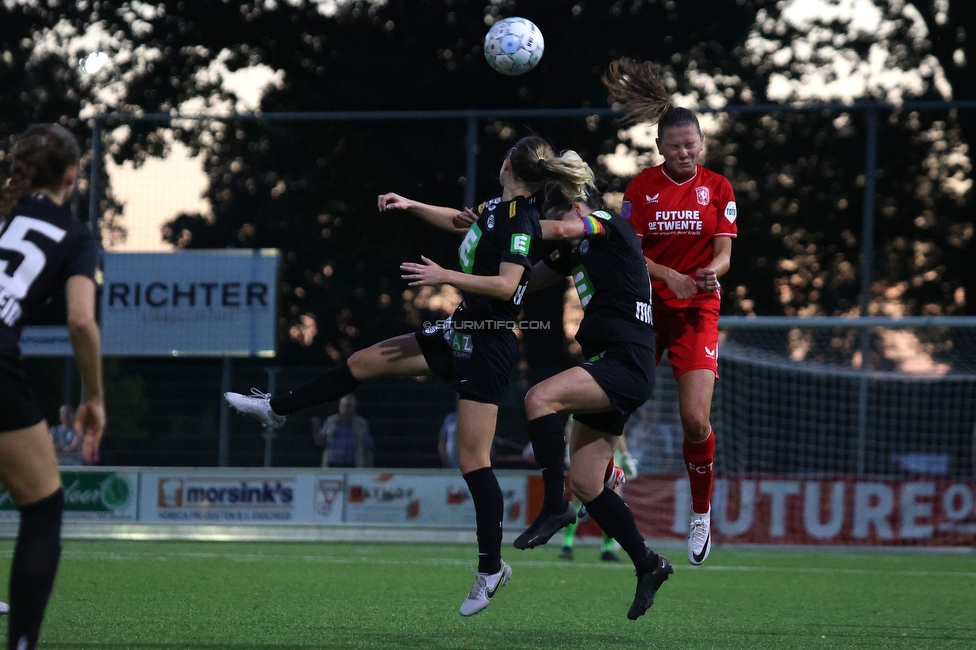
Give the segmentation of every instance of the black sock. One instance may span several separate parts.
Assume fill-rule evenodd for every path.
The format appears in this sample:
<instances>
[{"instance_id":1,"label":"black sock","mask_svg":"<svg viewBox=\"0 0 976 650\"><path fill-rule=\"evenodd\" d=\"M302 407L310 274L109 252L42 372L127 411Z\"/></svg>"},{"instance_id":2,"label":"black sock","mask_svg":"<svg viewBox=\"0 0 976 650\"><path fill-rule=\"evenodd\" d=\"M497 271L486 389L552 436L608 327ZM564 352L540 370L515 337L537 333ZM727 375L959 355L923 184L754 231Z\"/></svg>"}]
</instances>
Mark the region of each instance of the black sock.
<instances>
[{"instance_id":1,"label":"black sock","mask_svg":"<svg viewBox=\"0 0 976 650\"><path fill-rule=\"evenodd\" d=\"M528 432L536 461L542 469L544 488L544 506L556 511L565 508L565 440L563 423L556 413L529 420L528 425Z\"/></svg>"},{"instance_id":2,"label":"black sock","mask_svg":"<svg viewBox=\"0 0 976 650\"><path fill-rule=\"evenodd\" d=\"M20 641L26 638L26 648L30 650L35 647L43 618L56 575L61 551L60 538L65 493L59 488L55 493L35 503L20 509L20 524L13 557L9 589L10 618L8 632L8 650L16 650Z\"/></svg>"},{"instance_id":3,"label":"black sock","mask_svg":"<svg viewBox=\"0 0 976 650\"><path fill-rule=\"evenodd\" d=\"M631 559L639 573L653 569L657 563L657 555L648 549L643 538L637 528L632 512L622 498L610 489L605 488L600 495L585 505L587 511L604 532L618 542Z\"/></svg>"},{"instance_id":4,"label":"black sock","mask_svg":"<svg viewBox=\"0 0 976 650\"><path fill-rule=\"evenodd\" d=\"M341 364L329 370L285 395L275 397L270 400L271 409L278 415L288 415L305 408L337 400L352 392L358 387L359 383L353 376L347 362Z\"/></svg>"},{"instance_id":5,"label":"black sock","mask_svg":"<svg viewBox=\"0 0 976 650\"><path fill-rule=\"evenodd\" d=\"M484 573L497 573L501 567L502 522L504 515L503 495L494 473L489 466L462 475L472 496L476 512L477 534L479 549L479 564L478 571Z\"/></svg>"}]
</instances>

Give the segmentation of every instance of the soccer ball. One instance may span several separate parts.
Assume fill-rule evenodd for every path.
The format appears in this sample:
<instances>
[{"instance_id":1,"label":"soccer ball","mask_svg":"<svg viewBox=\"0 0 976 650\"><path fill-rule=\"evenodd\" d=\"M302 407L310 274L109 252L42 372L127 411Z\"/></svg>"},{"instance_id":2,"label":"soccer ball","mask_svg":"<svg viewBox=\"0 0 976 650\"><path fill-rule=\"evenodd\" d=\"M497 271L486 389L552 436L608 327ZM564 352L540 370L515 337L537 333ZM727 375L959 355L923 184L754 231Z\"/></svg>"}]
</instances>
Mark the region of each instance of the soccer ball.
<instances>
[{"instance_id":1,"label":"soccer ball","mask_svg":"<svg viewBox=\"0 0 976 650\"><path fill-rule=\"evenodd\" d=\"M535 67L542 57L544 49L544 40L540 30L529 20L519 17L511 17L496 22L486 35L484 43L484 54L490 66L498 72L507 75L517 75L525 73Z\"/></svg>"}]
</instances>

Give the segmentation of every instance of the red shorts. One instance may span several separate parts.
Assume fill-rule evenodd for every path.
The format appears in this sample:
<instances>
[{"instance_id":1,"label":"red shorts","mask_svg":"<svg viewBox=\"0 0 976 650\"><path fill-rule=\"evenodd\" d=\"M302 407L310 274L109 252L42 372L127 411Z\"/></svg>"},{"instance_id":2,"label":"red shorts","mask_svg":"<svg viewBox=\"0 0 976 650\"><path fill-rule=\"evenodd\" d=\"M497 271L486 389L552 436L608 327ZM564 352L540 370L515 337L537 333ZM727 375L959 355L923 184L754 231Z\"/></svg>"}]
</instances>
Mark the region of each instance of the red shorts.
<instances>
[{"instance_id":1,"label":"red shorts","mask_svg":"<svg viewBox=\"0 0 976 650\"><path fill-rule=\"evenodd\" d=\"M659 307L655 304L653 310L653 318L656 336L656 360L658 364L666 350L676 379L688 371L703 369L711 370L717 379L719 377L717 360L718 354L718 329L719 305L678 309Z\"/></svg>"}]
</instances>

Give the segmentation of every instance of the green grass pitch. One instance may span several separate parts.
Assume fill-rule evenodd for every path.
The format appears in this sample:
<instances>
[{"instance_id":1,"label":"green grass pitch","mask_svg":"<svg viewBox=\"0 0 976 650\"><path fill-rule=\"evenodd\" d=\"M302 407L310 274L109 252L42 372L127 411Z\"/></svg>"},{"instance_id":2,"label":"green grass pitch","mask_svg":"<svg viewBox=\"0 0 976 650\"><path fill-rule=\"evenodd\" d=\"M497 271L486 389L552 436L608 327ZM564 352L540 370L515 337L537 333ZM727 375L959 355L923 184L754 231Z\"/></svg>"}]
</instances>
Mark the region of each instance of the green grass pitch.
<instances>
[{"instance_id":1,"label":"green grass pitch","mask_svg":"<svg viewBox=\"0 0 976 650\"><path fill-rule=\"evenodd\" d=\"M806 552L714 550L705 567L689 567L680 548L666 551L677 571L661 589L654 607L637 622L625 618L636 583L631 566L600 563L598 548L578 545L574 562L557 559L558 545L527 551L503 550L514 576L484 612L466 619L457 612L474 578L465 569L477 555L475 545L399 544L66 541L59 575L42 633L42 648L65 650L177 649L240 650L340 648L564 648L581 649L614 648L976 648L976 554ZM12 543L4 540L2 572L8 574Z\"/></svg>"}]
</instances>

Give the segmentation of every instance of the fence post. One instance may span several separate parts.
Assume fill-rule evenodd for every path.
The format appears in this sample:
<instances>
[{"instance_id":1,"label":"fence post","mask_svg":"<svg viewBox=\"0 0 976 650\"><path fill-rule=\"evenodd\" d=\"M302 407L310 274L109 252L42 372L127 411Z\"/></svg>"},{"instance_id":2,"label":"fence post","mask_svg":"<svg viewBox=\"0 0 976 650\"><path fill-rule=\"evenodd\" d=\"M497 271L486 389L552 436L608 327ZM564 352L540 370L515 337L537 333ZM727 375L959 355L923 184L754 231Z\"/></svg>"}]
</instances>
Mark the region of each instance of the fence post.
<instances>
[{"instance_id":1,"label":"fence post","mask_svg":"<svg viewBox=\"0 0 976 650\"><path fill-rule=\"evenodd\" d=\"M478 118L470 115L467 119L466 146L466 164L464 198L464 207L474 207L476 198L476 182L478 150Z\"/></svg>"},{"instance_id":2,"label":"fence post","mask_svg":"<svg viewBox=\"0 0 976 650\"><path fill-rule=\"evenodd\" d=\"M223 395L231 390L231 376L232 370L231 359L225 356L222 360L221 384L219 401L220 403L219 426L218 459L218 466L223 467L229 466L230 444L229 417L229 405Z\"/></svg>"},{"instance_id":3,"label":"fence post","mask_svg":"<svg viewBox=\"0 0 976 650\"><path fill-rule=\"evenodd\" d=\"M264 467L268 468L272 467L273 441L276 436L276 430L266 427L263 433L265 442L264 453ZM276 367L270 367L266 369L268 376L267 392L272 396L276 394L276 379L280 368Z\"/></svg>"},{"instance_id":4,"label":"fence post","mask_svg":"<svg viewBox=\"0 0 976 650\"><path fill-rule=\"evenodd\" d=\"M866 107L866 130L865 177L862 219L860 317L870 316L869 308L873 298L873 268L875 224L878 124L878 106L873 102L869 102ZM859 344L861 352L861 377L859 383L858 411L857 464L857 475L863 475L866 471L866 445L867 439L869 364L871 341L870 331L864 327L861 331Z\"/></svg>"}]
</instances>

